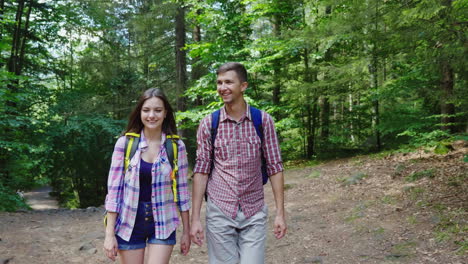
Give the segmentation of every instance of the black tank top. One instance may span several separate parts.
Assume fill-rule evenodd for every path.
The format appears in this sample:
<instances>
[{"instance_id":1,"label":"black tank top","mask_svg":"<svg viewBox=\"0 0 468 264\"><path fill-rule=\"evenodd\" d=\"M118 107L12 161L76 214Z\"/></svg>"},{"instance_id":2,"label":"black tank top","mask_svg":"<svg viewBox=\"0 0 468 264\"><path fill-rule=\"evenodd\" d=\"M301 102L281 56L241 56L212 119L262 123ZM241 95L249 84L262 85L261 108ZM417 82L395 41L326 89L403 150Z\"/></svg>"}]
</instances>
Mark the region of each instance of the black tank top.
<instances>
[{"instance_id":1,"label":"black tank top","mask_svg":"<svg viewBox=\"0 0 468 264\"><path fill-rule=\"evenodd\" d=\"M142 202L151 202L151 189L152 177L151 173L152 167L153 164L145 161L141 158L140 167L139 179L140 181L140 186L139 201Z\"/></svg>"}]
</instances>

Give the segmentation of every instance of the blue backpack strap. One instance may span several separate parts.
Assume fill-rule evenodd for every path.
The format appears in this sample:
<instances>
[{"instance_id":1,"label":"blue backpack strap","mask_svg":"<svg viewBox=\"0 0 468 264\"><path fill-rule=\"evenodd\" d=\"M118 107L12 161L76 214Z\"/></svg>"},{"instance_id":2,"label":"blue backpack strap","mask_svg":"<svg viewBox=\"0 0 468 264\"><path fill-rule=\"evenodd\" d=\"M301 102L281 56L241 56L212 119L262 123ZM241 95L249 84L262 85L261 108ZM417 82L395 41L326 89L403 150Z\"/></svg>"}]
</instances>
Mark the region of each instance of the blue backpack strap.
<instances>
[{"instance_id":1,"label":"blue backpack strap","mask_svg":"<svg viewBox=\"0 0 468 264\"><path fill-rule=\"evenodd\" d=\"M216 139L218 126L219 125L220 109L217 110L211 114L212 119L211 126L211 142L213 147L212 150L212 154L214 154L214 144ZM214 155L212 155L212 158L214 158Z\"/></svg>"},{"instance_id":2,"label":"blue backpack strap","mask_svg":"<svg viewBox=\"0 0 468 264\"><path fill-rule=\"evenodd\" d=\"M211 135L211 142L212 146L211 151L211 166L209 176L210 176L214 167L214 149L215 149L214 145L216 138L217 134L217 130L219 125L220 109L218 109L211 114L211 131L210 129ZM205 188L205 201L207 201L207 191ZM208 186L208 181L207 184Z\"/></svg>"},{"instance_id":3,"label":"blue backpack strap","mask_svg":"<svg viewBox=\"0 0 468 264\"><path fill-rule=\"evenodd\" d=\"M262 114L260 110L251 106L250 105L250 110L253 123L258 136L261 140L261 149L260 147L261 152L262 166L261 165L262 173L263 184L266 184L269 178L267 173L266 166L266 161L264 157L263 148L264 139L263 134L262 118Z\"/></svg>"},{"instance_id":4,"label":"blue backpack strap","mask_svg":"<svg viewBox=\"0 0 468 264\"><path fill-rule=\"evenodd\" d=\"M261 140L263 145L263 133L262 118L261 111L251 106L250 105L250 110L253 123L256 130L257 134Z\"/></svg>"}]
</instances>

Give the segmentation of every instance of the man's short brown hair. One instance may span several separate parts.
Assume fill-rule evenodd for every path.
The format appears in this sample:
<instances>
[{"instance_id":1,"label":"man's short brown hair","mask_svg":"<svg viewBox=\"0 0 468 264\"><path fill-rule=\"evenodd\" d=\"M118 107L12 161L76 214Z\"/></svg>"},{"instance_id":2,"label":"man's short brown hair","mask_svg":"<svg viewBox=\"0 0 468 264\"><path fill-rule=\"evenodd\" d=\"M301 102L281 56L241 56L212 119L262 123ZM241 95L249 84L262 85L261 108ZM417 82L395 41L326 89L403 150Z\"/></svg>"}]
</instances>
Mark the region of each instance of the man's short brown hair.
<instances>
[{"instance_id":1,"label":"man's short brown hair","mask_svg":"<svg viewBox=\"0 0 468 264\"><path fill-rule=\"evenodd\" d=\"M247 82L247 71L245 67L241 63L235 62L227 62L219 67L216 72L217 75L221 74L219 73L224 73L228 71L235 71L241 83L243 82Z\"/></svg>"}]
</instances>

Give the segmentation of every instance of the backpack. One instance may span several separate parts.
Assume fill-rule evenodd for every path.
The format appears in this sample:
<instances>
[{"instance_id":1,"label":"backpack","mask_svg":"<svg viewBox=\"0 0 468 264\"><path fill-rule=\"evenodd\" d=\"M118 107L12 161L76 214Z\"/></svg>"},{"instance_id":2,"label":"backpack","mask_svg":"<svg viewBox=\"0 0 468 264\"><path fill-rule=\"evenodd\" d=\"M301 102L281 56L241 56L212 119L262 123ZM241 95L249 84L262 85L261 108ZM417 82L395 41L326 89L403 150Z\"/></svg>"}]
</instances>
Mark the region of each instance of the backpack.
<instances>
[{"instance_id":1,"label":"backpack","mask_svg":"<svg viewBox=\"0 0 468 264\"><path fill-rule=\"evenodd\" d=\"M250 110L253 123L257 134L261 141L261 161L262 179L264 185L268 182L268 176L266 168L266 162L263 151L263 142L264 137L263 136L262 115L260 110L251 106L250 105ZM212 159L211 170L213 170L214 162L214 144L216 139L218 126L219 124L220 108L211 114L212 118L211 128L211 132L212 154Z\"/></svg>"},{"instance_id":2,"label":"backpack","mask_svg":"<svg viewBox=\"0 0 468 264\"><path fill-rule=\"evenodd\" d=\"M178 146L177 141L180 137L177 135L167 135L166 137L165 146L170 164L172 168L171 181L172 179L172 189L174 196L174 202L178 201L177 189L178 157ZM126 139L125 145L124 172L128 169L131 160L135 154L140 140L140 134L134 133L125 133ZM107 224L107 213L104 217L104 226L108 225Z\"/></svg>"},{"instance_id":3,"label":"backpack","mask_svg":"<svg viewBox=\"0 0 468 264\"><path fill-rule=\"evenodd\" d=\"M180 137L177 135L167 135L166 137L165 146L170 164L172 168L171 181L172 179L172 189L174 196L174 202L178 202L177 187L178 160L178 146L177 141ZM127 171L130 161L133 157L138 147L140 139L140 134L134 133L126 133L125 154L124 171Z\"/></svg>"}]
</instances>

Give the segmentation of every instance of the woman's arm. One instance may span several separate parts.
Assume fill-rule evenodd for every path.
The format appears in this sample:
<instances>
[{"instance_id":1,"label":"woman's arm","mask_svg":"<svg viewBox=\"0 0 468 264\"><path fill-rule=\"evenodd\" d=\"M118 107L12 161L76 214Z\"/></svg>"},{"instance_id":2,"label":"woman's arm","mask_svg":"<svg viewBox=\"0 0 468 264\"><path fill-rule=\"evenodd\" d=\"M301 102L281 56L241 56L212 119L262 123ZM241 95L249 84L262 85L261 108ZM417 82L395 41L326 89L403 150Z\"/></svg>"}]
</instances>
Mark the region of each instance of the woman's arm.
<instances>
[{"instance_id":1,"label":"woman's arm","mask_svg":"<svg viewBox=\"0 0 468 264\"><path fill-rule=\"evenodd\" d=\"M113 261L115 261L117 255L118 247L117 241L115 235L115 225L117 217L118 214L114 212L107 212L107 222L105 235L104 246L104 250L107 257Z\"/></svg>"},{"instance_id":2,"label":"woman's arm","mask_svg":"<svg viewBox=\"0 0 468 264\"><path fill-rule=\"evenodd\" d=\"M107 213L104 247L105 255L114 262L117 255L117 241L115 235L115 226L118 214L120 212L123 193L123 184L125 175L124 170L124 152L126 137L120 137L115 145L108 177L108 193L106 197L105 206Z\"/></svg>"},{"instance_id":3,"label":"woman's arm","mask_svg":"<svg viewBox=\"0 0 468 264\"><path fill-rule=\"evenodd\" d=\"M183 227L183 231L181 241L181 253L185 256L189 253L190 247L191 246L190 233L189 211L181 211L180 214L182 219Z\"/></svg>"}]
</instances>

